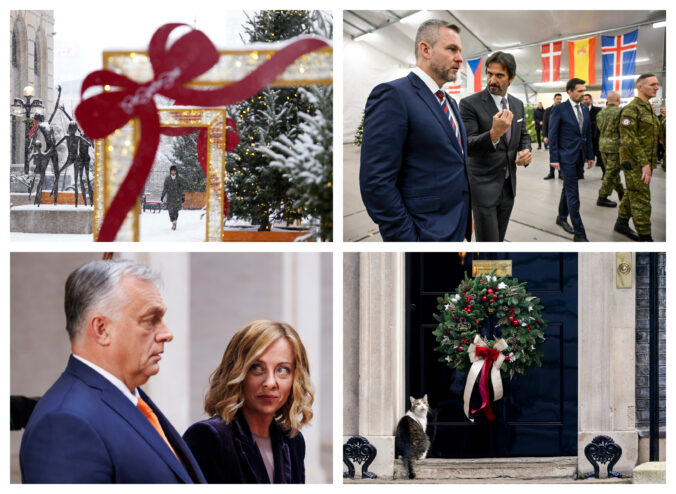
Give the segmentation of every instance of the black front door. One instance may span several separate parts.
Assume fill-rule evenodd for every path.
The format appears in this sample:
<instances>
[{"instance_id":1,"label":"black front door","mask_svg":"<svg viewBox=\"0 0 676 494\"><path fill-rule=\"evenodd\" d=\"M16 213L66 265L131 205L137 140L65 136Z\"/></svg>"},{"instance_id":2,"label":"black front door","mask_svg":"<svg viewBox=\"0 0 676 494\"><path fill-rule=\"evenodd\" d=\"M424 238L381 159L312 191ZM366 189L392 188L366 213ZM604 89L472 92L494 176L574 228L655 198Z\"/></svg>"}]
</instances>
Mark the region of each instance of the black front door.
<instances>
[{"instance_id":1,"label":"black front door","mask_svg":"<svg viewBox=\"0 0 676 494\"><path fill-rule=\"evenodd\" d=\"M430 416L427 431L433 439L429 457L456 458L529 456L577 456L577 253L488 253L461 255L457 253L412 253L406 255L407 293L406 356L406 406L408 410L408 396L420 397L426 393L434 413ZM532 368L527 375L511 382L504 380L504 398L492 403L496 419L489 423L480 412L472 424L463 414L463 393L467 373L454 371L438 360L441 355L433 350L438 345L432 332L437 325L433 315L437 310L437 297L454 291L466 272L471 276L472 259L512 259L512 276L526 282L528 291L542 300L544 318L549 322L543 347L544 356L541 368Z\"/></svg>"}]
</instances>

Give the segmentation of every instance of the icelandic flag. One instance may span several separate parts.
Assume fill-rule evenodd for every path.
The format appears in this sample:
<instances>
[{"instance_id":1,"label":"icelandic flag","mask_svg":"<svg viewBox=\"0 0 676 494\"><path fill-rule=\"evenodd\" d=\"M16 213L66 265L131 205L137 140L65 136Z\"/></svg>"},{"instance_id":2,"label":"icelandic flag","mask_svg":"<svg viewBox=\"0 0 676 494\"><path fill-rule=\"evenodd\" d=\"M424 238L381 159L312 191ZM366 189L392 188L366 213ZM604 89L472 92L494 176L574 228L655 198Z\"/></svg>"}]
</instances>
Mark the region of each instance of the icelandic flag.
<instances>
[{"instance_id":1,"label":"icelandic flag","mask_svg":"<svg viewBox=\"0 0 676 494\"><path fill-rule=\"evenodd\" d=\"M482 68L481 57L475 59L467 60L467 72L466 70L467 78L467 90L474 93L482 91L481 78Z\"/></svg>"},{"instance_id":2,"label":"icelandic flag","mask_svg":"<svg viewBox=\"0 0 676 494\"><path fill-rule=\"evenodd\" d=\"M634 80L636 60L638 29L623 35L613 36L602 36L602 68L603 76L601 97L606 99L608 92L613 91L620 93L622 98L629 98L634 96L634 88L635 84Z\"/></svg>"}]
</instances>

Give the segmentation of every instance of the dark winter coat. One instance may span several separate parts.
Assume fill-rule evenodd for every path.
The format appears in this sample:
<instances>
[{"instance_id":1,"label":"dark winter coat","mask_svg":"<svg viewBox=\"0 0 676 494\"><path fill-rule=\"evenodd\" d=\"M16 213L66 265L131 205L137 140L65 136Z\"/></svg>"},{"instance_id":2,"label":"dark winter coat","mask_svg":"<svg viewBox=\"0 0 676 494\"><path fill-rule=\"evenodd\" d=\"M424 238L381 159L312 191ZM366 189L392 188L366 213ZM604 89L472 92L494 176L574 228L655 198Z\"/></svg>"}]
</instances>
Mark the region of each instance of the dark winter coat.
<instances>
[{"instance_id":1,"label":"dark winter coat","mask_svg":"<svg viewBox=\"0 0 676 494\"><path fill-rule=\"evenodd\" d=\"M243 414L240 410L228 426L218 416L193 424L185 433L183 437L196 459L208 483L270 483L264 462ZM305 483L305 471L304 467L305 443L301 432L291 439L289 430L283 430L274 420L269 428L274 459L274 483Z\"/></svg>"},{"instance_id":2,"label":"dark winter coat","mask_svg":"<svg viewBox=\"0 0 676 494\"><path fill-rule=\"evenodd\" d=\"M164 200L165 195L167 198L167 209L171 211L177 211L182 209L182 204L184 200L185 193L188 187L188 182L182 177L177 174L176 179L172 180L171 175L170 175L165 178L161 199Z\"/></svg>"}]
</instances>

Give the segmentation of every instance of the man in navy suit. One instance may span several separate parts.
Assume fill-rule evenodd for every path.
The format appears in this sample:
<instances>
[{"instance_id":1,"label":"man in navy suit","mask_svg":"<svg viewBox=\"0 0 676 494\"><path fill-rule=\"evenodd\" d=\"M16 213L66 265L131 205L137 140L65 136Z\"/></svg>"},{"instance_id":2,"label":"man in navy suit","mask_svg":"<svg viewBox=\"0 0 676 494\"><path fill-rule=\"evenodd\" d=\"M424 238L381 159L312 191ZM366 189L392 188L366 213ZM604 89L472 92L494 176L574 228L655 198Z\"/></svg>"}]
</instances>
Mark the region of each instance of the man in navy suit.
<instances>
[{"instance_id":1,"label":"man in navy suit","mask_svg":"<svg viewBox=\"0 0 676 494\"><path fill-rule=\"evenodd\" d=\"M28 422L21 444L20 459L23 483L205 483L204 478L192 454L180 435L139 386L158 373L164 347L174 337L162 320L166 307L156 285L157 276L145 266L128 261L100 261L87 264L74 271L67 280L65 297L66 327L70 338L72 352L65 371L39 401Z\"/></svg>"},{"instance_id":2,"label":"man in navy suit","mask_svg":"<svg viewBox=\"0 0 676 494\"><path fill-rule=\"evenodd\" d=\"M589 109L581 102L586 89L584 80L574 78L567 81L566 88L569 98L568 102L557 105L552 109L549 125L549 139L550 161L551 166L561 171L564 182L559 205L559 212L555 222L567 232L574 234L574 241L584 242L588 241L579 210L580 206L578 182L578 169L586 161L589 169L593 166L594 160ZM572 226L566 221L569 214L571 218Z\"/></svg>"},{"instance_id":3,"label":"man in navy suit","mask_svg":"<svg viewBox=\"0 0 676 494\"><path fill-rule=\"evenodd\" d=\"M416 67L406 77L379 85L373 89L366 103L361 153L360 182L361 195L369 215L379 226L383 241L462 241L471 237L470 194L466 166L467 146L464 126L455 101L441 89L446 82L454 81L463 61L458 27L441 20L433 19L424 22L418 29L415 42Z\"/></svg>"},{"instance_id":4,"label":"man in navy suit","mask_svg":"<svg viewBox=\"0 0 676 494\"><path fill-rule=\"evenodd\" d=\"M523 103L506 91L516 76L516 63L513 55L499 51L486 58L486 90L464 97L460 102L460 112L467 131L469 158L469 180L471 189L475 239L481 242L495 242L504 240L516 193L516 166L528 166L531 160L531 140L526 128Z\"/></svg>"}]
</instances>

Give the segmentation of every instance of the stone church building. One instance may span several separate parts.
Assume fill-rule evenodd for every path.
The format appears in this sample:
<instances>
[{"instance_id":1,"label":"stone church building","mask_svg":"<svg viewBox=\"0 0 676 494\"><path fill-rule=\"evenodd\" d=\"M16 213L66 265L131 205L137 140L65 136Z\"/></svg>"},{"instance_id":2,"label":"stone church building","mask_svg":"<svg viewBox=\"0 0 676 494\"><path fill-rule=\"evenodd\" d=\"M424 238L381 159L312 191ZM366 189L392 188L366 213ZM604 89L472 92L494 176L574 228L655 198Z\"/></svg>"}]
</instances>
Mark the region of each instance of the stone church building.
<instances>
[{"instance_id":1,"label":"stone church building","mask_svg":"<svg viewBox=\"0 0 676 494\"><path fill-rule=\"evenodd\" d=\"M56 96L56 88L54 84L54 12L50 10L10 10L11 45L10 50L10 102L19 97L25 101L23 90L27 86L32 86L34 90L34 98L39 98L43 103L46 112L52 112ZM24 163L24 145L25 127L24 118L11 116L11 163Z\"/></svg>"}]
</instances>

